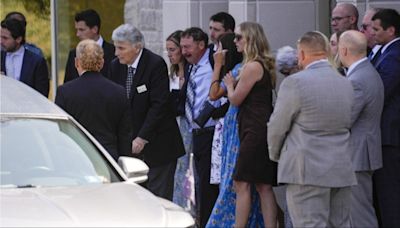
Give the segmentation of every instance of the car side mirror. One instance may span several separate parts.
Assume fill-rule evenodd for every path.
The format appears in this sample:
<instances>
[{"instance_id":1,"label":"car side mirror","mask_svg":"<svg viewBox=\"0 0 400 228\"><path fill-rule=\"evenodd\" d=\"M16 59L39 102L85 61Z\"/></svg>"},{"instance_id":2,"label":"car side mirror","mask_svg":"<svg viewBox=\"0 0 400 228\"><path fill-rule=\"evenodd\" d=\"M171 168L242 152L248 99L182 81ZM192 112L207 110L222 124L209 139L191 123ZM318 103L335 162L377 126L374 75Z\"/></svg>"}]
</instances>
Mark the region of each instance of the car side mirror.
<instances>
[{"instance_id":1,"label":"car side mirror","mask_svg":"<svg viewBox=\"0 0 400 228\"><path fill-rule=\"evenodd\" d=\"M149 167L141 160L136 158L122 156L118 158L118 163L130 181L132 181L136 183L141 183L145 182L148 178Z\"/></svg>"}]
</instances>

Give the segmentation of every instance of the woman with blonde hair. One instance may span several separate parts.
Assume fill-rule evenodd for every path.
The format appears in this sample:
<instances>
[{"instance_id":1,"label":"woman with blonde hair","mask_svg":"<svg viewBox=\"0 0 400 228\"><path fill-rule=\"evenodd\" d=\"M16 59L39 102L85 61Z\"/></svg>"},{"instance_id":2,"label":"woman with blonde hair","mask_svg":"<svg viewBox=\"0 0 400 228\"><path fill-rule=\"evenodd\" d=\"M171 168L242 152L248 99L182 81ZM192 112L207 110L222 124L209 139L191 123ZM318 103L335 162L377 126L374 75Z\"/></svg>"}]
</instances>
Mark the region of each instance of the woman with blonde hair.
<instances>
[{"instance_id":1,"label":"woman with blonde hair","mask_svg":"<svg viewBox=\"0 0 400 228\"><path fill-rule=\"evenodd\" d=\"M272 188L276 183L276 179L277 164L269 159L267 142L267 131L266 124L272 112L272 89L275 83L275 59L270 55L269 45L263 30L260 24L252 22L243 22L235 31L235 43L238 51L243 53L243 66L239 76L237 83L229 72L224 78L224 82L227 88L229 102L234 105L239 107L238 119L240 144L238 157L233 177L235 190L237 195L236 204L235 227L245 227L249 216L252 201L251 196L251 189L254 184L260 198L261 206L264 222L266 227L277 227L277 207L275 197Z\"/></svg>"}]
</instances>

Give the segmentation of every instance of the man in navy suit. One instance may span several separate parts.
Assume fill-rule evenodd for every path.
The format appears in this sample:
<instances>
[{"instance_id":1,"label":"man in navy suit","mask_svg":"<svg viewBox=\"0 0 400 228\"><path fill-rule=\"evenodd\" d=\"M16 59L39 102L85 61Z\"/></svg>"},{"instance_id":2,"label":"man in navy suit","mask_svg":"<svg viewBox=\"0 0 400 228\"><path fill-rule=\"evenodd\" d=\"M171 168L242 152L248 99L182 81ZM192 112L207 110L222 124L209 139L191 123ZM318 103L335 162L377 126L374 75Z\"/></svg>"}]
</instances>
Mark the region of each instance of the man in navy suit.
<instances>
[{"instance_id":1,"label":"man in navy suit","mask_svg":"<svg viewBox=\"0 0 400 228\"><path fill-rule=\"evenodd\" d=\"M6 19L16 19L20 21L21 21L25 28L26 29L27 24L26 17L20 12L15 11L8 13L5 18ZM42 51L39 47L32 43L25 42L24 47L26 48L24 49L30 50L30 51L43 57L44 57L43 51Z\"/></svg>"},{"instance_id":2,"label":"man in navy suit","mask_svg":"<svg viewBox=\"0 0 400 228\"><path fill-rule=\"evenodd\" d=\"M0 71L6 75L22 82L28 85L42 94L47 97L49 92L49 85L48 70L46 62L44 58L24 48L25 38L25 28L21 21L14 19L6 19L1 22L1 45L2 49L1 54L1 67Z\"/></svg>"},{"instance_id":3,"label":"man in navy suit","mask_svg":"<svg viewBox=\"0 0 400 228\"><path fill-rule=\"evenodd\" d=\"M116 49L115 55L118 57L112 61L108 77L113 81L125 87L126 91L126 95L130 100L132 111L133 136L132 147L132 151L134 155L143 156L144 160L150 168L148 175L148 179L147 188L156 195L167 199L172 200L174 177L177 162L177 158L181 156L185 153L182 140L175 117L172 101L169 97L169 80L167 66L163 58L157 55L145 48L144 38L141 32L136 28L128 24L123 24L114 30L112 36Z\"/></svg>"},{"instance_id":4,"label":"man in navy suit","mask_svg":"<svg viewBox=\"0 0 400 228\"><path fill-rule=\"evenodd\" d=\"M114 56L115 49L114 45L104 40L100 34L101 20L99 15L94 9L88 9L83 11L79 12L75 15L75 27L77 36L81 41L85 39L91 39L95 41L103 48L104 52L104 65L100 72L105 76L107 75L108 71L108 67L115 55ZM72 49L69 53L66 66L65 73L64 82L72 80L79 76L74 64L75 54L75 49Z\"/></svg>"},{"instance_id":5,"label":"man in navy suit","mask_svg":"<svg viewBox=\"0 0 400 228\"><path fill-rule=\"evenodd\" d=\"M75 62L76 68L80 76L75 80L66 83L58 88L55 103L62 108L72 116L92 134L117 162L119 156L131 154L131 133L130 110L128 100L125 95L125 91L123 87L109 80L99 73L104 63L102 48L94 40L84 40L79 43L76 49L77 55Z\"/></svg>"},{"instance_id":6,"label":"man in navy suit","mask_svg":"<svg viewBox=\"0 0 400 228\"><path fill-rule=\"evenodd\" d=\"M381 77L384 85L384 105L381 120L382 150L383 168L375 172L374 177L377 203L381 225L383 227L397 227L400 223L400 155L400 15L396 10L390 9L382 9L372 17L374 31L377 44L383 45L374 58L373 63Z\"/></svg>"}]
</instances>

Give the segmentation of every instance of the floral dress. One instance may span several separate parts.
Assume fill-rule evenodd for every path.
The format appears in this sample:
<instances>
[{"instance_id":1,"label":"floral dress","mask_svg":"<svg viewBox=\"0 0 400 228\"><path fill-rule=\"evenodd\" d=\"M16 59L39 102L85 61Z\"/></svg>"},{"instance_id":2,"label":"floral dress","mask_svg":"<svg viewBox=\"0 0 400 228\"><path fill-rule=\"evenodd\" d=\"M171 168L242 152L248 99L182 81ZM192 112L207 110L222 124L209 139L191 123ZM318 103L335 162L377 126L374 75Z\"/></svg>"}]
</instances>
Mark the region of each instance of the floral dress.
<instances>
[{"instance_id":1,"label":"floral dress","mask_svg":"<svg viewBox=\"0 0 400 228\"><path fill-rule=\"evenodd\" d=\"M215 126L214 134L213 138L211 154L211 161L210 180L210 184L220 184L221 174L221 160L222 160L221 156L223 140L222 134L224 123L224 118L222 117L223 118L219 118ZM227 102L227 98L224 97L220 99L221 103L221 105L225 104Z\"/></svg>"}]
</instances>

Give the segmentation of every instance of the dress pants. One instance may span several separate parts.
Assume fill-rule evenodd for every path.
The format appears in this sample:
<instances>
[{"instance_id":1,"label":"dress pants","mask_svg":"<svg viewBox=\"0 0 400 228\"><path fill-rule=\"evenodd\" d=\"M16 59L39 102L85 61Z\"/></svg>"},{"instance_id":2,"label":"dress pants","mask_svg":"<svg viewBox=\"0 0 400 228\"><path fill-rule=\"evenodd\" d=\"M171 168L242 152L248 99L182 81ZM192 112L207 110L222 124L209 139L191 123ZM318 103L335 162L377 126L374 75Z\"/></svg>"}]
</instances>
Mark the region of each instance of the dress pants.
<instances>
[{"instance_id":1,"label":"dress pants","mask_svg":"<svg viewBox=\"0 0 400 228\"><path fill-rule=\"evenodd\" d=\"M350 213L351 187L334 188L322 187L308 185L288 184L286 192L286 195L289 212L294 227L350 227Z\"/></svg>"},{"instance_id":2,"label":"dress pants","mask_svg":"<svg viewBox=\"0 0 400 228\"><path fill-rule=\"evenodd\" d=\"M373 177L376 200L375 205L379 222L380 227L399 227L400 223L400 147L390 146L383 146L382 149L383 167L380 169L375 171Z\"/></svg>"},{"instance_id":3,"label":"dress pants","mask_svg":"<svg viewBox=\"0 0 400 228\"><path fill-rule=\"evenodd\" d=\"M218 185L210 184L211 156L211 151L212 143L214 132L214 127L206 127L208 128L196 129L192 129L193 141L193 150L195 169L196 169L195 182L197 182L196 201L198 216L199 227L205 227L213 208L219 193L219 189Z\"/></svg>"},{"instance_id":4,"label":"dress pants","mask_svg":"<svg viewBox=\"0 0 400 228\"><path fill-rule=\"evenodd\" d=\"M175 160L163 165L155 167L150 168L148 174L148 180L146 185L148 190L149 190L154 194L165 199L172 201L173 197L174 177L177 163L177 159L175 159Z\"/></svg>"},{"instance_id":5,"label":"dress pants","mask_svg":"<svg viewBox=\"0 0 400 228\"><path fill-rule=\"evenodd\" d=\"M354 174L356 174L357 181L357 185L351 187L352 198L351 199L351 227L356 228L369 228L378 227L377 217L373 205L372 180L373 171L359 171Z\"/></svg>"}]
</instances>

